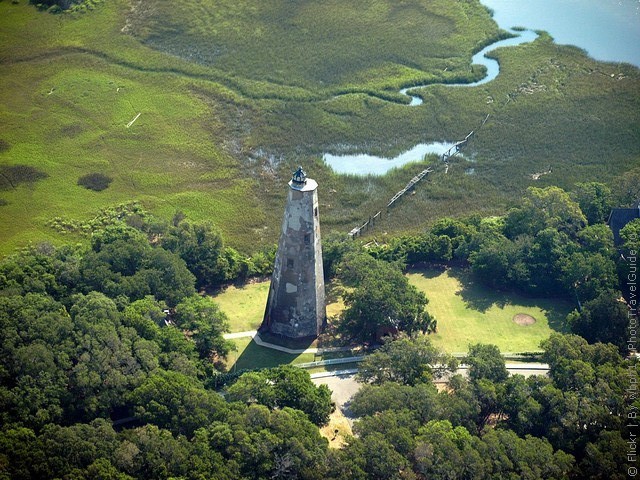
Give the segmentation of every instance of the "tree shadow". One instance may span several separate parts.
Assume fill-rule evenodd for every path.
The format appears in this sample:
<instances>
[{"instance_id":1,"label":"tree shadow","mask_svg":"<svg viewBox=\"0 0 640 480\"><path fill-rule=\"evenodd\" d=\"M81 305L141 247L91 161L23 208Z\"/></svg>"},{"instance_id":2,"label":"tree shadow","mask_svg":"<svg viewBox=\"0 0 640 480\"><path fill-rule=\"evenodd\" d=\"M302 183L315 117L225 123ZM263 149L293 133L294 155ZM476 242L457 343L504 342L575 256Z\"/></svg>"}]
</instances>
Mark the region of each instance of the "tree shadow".
<instances>
[{"instance_id":1,"label":"tree shadow","mask_svg":"<svg viewBox=\"0 0 640 480\"><path fill-rule=\"evenodd\" d=\"M452 271L451 275L461 282L462 289L455 293L460 296L467 307L468 308L484 313L494 305L502 307L510 303L509 296L507 292L492 289L480 283L470 270L457 269Z\"/></svg>"},{"instance_id":2,"label":"tree shadow","mask_svg":"<svg viewBox=\"0 0 640 480\"><path fill-rule=\"evenodd\" d=\"M339 301L344 293L344 288L340 281L336 279L325 283L325 303L328 304L335 303Z\"/></svg>"},{"instance_id":3,"label":"tree shadow","mask_svg":"<svg viewBox=\"0 0 640 480\"><path fill-rule=\"evenodd\" d=\"M253 338L245 349L236 357L235 361L230 367L230 371L247 369L270 368L285 364L290 364L303 353L293 354L258 345ZM298 349L306 349L311 347L313 343L313 339L308 339L305 341L290 342L286 345L281 345L288 342L281 342L280 345L287 348ZM265 342L274 343L275 336L261 334L261 337ZM233 359L234 355L232 352L231 356Z\"/></svg>"},{"instance_id":4,"label":"tree shadow","mask_svg":"<svg viewBox=\"0 0 640 480\"><path fill-rule=\"evenodd\" d=\"M562 333L571 333L570 327L567 321L567 315L575 308L570 302L562 300L562 305L552 304L545 311L549 326L552 330ZM561 302L559 299L558 302Z\"/></svg>"},{"instance_id":5,"label":"tree shadow","mask_svg":"<svg viewBox=\"0 0 640 480\"><path fill-rule=\"evenodd\" d=\"M561 298L543 297L531 297L519 292L494 289L483 284L477 279L469 269L459 268L448 268L449 274L460 282L461 289L454 293L461 298L466 308L485 314L492 306L503 308L509 305L517 304L523 307L539 308L544 312L550 328L559 332L566 333L570 331L565 318L575 308L570 301ZM434 278L442 273L445 269L427 269L420 272L426 278Z\"/></svg>"},{"instance_id":6,"label":"tree shadow","mask_svg":"<svg viewBox=\"0 0 640 480\"><path fill-rule=\"evenodd\" d=\"M421 264L416 264L411 267L412 270L417 270L424 278L429 279L437 278L449 268L443 265Z\"/></svg>"}]
</instances>

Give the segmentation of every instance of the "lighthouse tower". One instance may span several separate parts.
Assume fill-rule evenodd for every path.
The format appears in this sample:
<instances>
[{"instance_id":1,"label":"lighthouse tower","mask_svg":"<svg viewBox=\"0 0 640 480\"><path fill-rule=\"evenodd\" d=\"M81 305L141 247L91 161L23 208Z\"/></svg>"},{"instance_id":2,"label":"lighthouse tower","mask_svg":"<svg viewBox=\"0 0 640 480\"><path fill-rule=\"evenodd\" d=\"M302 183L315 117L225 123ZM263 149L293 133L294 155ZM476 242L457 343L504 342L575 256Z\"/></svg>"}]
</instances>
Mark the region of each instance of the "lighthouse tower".
<instances>
[{"instance_id":1,"label":"lighthouse tower","mask_svg":"<svg viewBox=\"0 0 640 480\"><path fill-rule=\"evenodd\" d=\"M284 216L266 309L260 331L297 339L315 337L320 333L326 319L324 283L318 209L317 182L308 178L300 166L290 181Z\"/></svg>"}]
</instances>

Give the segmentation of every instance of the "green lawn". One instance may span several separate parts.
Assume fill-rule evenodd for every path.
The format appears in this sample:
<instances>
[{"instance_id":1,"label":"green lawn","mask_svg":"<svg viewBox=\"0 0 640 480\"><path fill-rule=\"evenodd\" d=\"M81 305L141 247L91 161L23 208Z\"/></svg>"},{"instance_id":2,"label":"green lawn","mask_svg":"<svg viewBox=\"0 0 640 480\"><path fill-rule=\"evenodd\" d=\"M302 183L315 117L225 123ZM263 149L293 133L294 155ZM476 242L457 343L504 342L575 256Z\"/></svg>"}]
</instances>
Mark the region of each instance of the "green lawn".
<instances>
[{"instance_id":1,"label":"green lawn","mask_svg":"<svg viewBox=\"0 0 640 480\"><path fill-rule=\"evenodd\" d=\"M246 337L232 340L235 345L237 350L229 354L228 363L228 369L241 369L268 368L283 364L296 364L310 362L322 359L310 353L295 355L282 352L257 345L250 337Z\"/></svg>"},{"instance_id":2,"label":"green lawn","mask_svg":"<svg viewBox=\"0 0 640 480\"><path fill-rule=\"evenodd\" d=\"M240 287L230 286L212 297L227 316L230 324L230 332L239 332L258 329L263 319L269 290L270 281L263 281L246 284ZM335 294L330 283L326 286L327 296L327 316L331 318L337 316L345 308L341 297Z\"/></svg>"},{"instance_id":3,"label":"green lawn","mask_svg":"<svg viewBox=\"0 0 640 480\"><path fill-rule=\"evenodd\" d=\"M220 308L228 317L230 324L230 332L239 332L252 330L256 330L261 324L265 310L270 282L264 281L244 285L240 287L230 286L226 288L223 292L217 294L213 297Z\"/></svg>"},{"instance_id":4,"label":"green lawn","mask_svg":"<svg viewBox=\"0 0 640 480\"><path fill-rule=\"evenodd\" d=\"M430 337L436 345L451 353L466 352L469 344L478 342L495 344L505 353L540 351L539 344L554 330L565 331L564 320L573 307L570 303L557 299L527 297L514 293L499 292L475 283L466 271L456 268L442 270L414 270L408 274L409 281L428 296L429 302L426 310L438 320L438 332ZM268 293L269 281L263 281L237 287L231 286L213 297L229 319L231 333L257 329L261 323ZM239 350L231 355L229 365L237 364L237 368L249 368L253 366L271 366L286 363L302 363L322 359L311 354L291 355L261 347L246 338L233 340ZM513 323L513 315L524 313L536 318L536 324L523 326ZM331 302L327 307L330 316L338 314L344 306L340 298L330 294ZM329 284L328 291L332 291Z\"/></svg>"},{"instance_id":5,"label":"green lawn","mask_svg":"<svg viewBox=\"0 0 640 480\"><path fill-rule=\"evenodd\" d=\"M511 353L539 351L539 343L550 335L553 330L563 330L565 317L573 307L569 303L555 299L531 298L512 293L497 292L474 282L468 273L460 269L453 268L444 270L421 270L413 271L408 275L410 282L427 295L429 302L427 309L438 321L438 332L430 336L435 344L451 353L466 352L470 343L488 343L497 345L503 353ZM522 326L513 322L513 316L519 313L525 313L537 319L534 325Z\"/></svg>"}]
</instances>

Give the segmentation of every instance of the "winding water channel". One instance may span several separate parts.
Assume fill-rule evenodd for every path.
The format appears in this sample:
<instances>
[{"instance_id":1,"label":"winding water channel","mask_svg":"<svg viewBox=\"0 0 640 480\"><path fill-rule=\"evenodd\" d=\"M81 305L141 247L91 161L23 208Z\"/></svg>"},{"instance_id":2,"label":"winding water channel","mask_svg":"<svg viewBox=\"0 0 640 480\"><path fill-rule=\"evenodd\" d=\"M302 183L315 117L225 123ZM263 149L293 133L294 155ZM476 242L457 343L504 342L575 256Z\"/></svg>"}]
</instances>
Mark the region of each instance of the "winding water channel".
<instances>
[{"instance_id":1,"label":"winding water channel","mask_svg":"<svg viewBox=\"0 0 640 480\"><path fill-rule=\"evenodd\" d=\"M374 175L383 175L390 170L421 159L428 154L434 154L441 155L449 150L453 146L453 142L433 142L431 143L420 143L393 158L376 156L364 153L340 155L325 153L322 158L336 173L363 175L369 174ZM500 40L489 45L473 56L472 63L484 65L487 71L486 76L480 80L472 83L446 84L451 87L472 87L484 84L496 78L499 73L499 65L497 61L486 56L487 53L500 47L513 46L533 41L537 36L533 31L520 31L508 30L516 36L511 38ZM400 90L401 94L411 96L410 107L420 106L423 102L420 97L411 95L411 91L421 88L425 88L432 84L420 85Z\"/></svg>"},{"instance_id":2,"label":"winding water channel","mask_svg":"<svg viewBox=\"0 0 640 480\"><path fill-rule=\"evenodd\" d=\"M499 64L497 60L485 56L490 52L501 47L514 46L533 41L538 35L534 32L530 30L519 31L509 30L515 37L510 38L497 41L489 45L476 54L472 58L472 64L477 64L484 65L487 70L486 76L480 80L470 83L455 83L446 85L453 87L475 87L489 82L495 79L499 73ZM411 90L428 87L429 84L401 89L400 93L411 97L410 107L423 104L421 97L411 96Z\"/></svg>"},{"instance_id":3,"label":"winding water channel","mask_svg":"<svg viewBox=\"0 0 640 480\"><path fill-rule=\"evenodd\" d=\"M500 47L513 46L533 41L538 35L531 30L515 31L511 27L517 26L548 31L558 43L577 45L599 60L628 62L640 66L640 1L633 0L483 0L484 4L494 10L494 19L500 27L518 36L493 43L473 56L472 63L484 65L487 69L486 77L476 82L465 84L449 84L452 88L478 86L492 81L499 73L498 62L485 56L489 52ZM325 153L322 158L336 173L364 175L383 175L392 169L414 161L419 161L427 154L434 153L440 155L448 150L453 144L449 142L421 143L394 157L375 156L364 153L341 155ZM427 84L403 89L399 92L412 98L409 107L418 107L423 103L421 98L411 94L415 89L428 87Z\"/></svg>"}]
</instances>

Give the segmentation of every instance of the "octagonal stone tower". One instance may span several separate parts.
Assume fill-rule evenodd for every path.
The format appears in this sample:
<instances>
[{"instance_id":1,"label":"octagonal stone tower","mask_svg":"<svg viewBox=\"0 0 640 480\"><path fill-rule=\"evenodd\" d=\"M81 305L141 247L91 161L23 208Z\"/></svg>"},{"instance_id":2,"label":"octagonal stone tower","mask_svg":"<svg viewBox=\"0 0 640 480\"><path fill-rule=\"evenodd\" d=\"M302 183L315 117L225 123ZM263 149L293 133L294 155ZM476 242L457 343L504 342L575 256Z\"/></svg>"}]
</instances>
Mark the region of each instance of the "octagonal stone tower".
<instances>
[{"instance_id":1,"label":"octagonal stone tower","mask_svg":"<svg viewBox=\"0 0 640 480\"><path fill-rule=\"evenodd\" d=\"M305 173L300 166L289 183L289 189L266 309L260 331L297 339L316 337L321 331L326 320L325 295L318 209L317 182L306 177Z\"/></svg>"}]
</instances>

